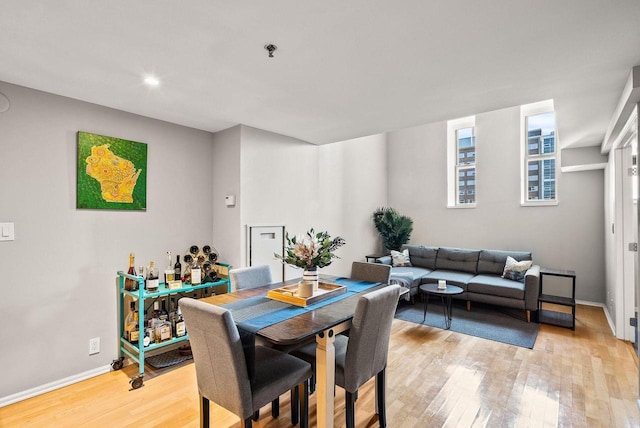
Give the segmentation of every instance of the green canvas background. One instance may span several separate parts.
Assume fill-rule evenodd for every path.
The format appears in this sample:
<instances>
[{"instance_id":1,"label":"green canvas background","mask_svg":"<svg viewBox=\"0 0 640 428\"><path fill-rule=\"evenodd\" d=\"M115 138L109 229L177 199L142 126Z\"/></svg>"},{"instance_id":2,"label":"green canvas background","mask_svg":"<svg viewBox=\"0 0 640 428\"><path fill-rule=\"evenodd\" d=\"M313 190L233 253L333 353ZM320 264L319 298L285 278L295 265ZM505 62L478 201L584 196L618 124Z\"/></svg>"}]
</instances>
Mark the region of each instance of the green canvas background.
<instances>
[{"instance_id":1,"label":"green canvas background","mask_svg":"<svg viewBox=\"0 0 640 428\"><path fill-rule=\"evenodd\" d=\"M77 178L77 208L90 209L133 210L146 210L147 176L147 144L80 131L78 135ZM133 203L124 203L108 202L102 199L100 182L86 174L86 159L91 153L91 147L109 143L109 149L116 155L132 162L136 170L142 169L138 178L133 193Z\"/></svg>"}]
</instances>

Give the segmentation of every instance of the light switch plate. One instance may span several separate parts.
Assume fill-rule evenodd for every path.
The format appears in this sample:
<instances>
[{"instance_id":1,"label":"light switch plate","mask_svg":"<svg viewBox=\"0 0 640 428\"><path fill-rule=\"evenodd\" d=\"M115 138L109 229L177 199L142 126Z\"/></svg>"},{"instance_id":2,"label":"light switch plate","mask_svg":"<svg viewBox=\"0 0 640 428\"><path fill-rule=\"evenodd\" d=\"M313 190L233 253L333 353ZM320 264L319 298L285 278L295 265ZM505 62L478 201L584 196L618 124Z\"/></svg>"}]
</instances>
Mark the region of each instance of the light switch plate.
<instances>
[{"instance_id":1,"label":"light switch plate","mask_svg":"<svg viewBox=\"0 0 640 428\"><path fill-rule=\"evenodd\" d=\"M14 241L15 239L15 234L14 223L12 222L10 223L0 223L0 241Z\"/></svg>"}]
</instances>

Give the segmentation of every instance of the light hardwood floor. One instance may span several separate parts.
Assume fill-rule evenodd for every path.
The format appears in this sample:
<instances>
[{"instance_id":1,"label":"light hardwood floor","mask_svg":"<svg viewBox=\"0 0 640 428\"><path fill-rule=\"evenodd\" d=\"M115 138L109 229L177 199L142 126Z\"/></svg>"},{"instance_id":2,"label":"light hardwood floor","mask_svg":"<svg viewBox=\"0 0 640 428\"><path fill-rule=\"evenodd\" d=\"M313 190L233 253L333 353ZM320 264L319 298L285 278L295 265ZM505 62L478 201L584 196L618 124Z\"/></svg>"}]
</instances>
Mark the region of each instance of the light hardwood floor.
<instances>
[{"instance_id":1,"label":"light hardwood floor","mask_svg":"<svg viewBox=\"0 0 640 428\"><path fill-rule=\"evenodd\" d=\"M388 369L387 401L388 427L640 427L640 418L636 400L638 395L638 363L630 344L616 339L611 334L601 308L578 306L576 331L542 324L534 349L530 350L394 319ZM141 390L128 390L128 380L137 370L135 366L103 375L0 409L0 427L196 427L200 425L194 365L186 364L160 373L149 373ZM357 427L378 427L374 409L373 381L361 388L356 407ZM281 413L278 419L271 419L269 405L261 411L261 419L252 426L264 428L290 427L288 393L281 398ZM239 418L212 404L212 419L217 427L240 427ZM335 425L344 427L344 393L337 387ZM315 399L312 395L310 402L311 426L315 426Z\"/></svg>"}]
</instances>

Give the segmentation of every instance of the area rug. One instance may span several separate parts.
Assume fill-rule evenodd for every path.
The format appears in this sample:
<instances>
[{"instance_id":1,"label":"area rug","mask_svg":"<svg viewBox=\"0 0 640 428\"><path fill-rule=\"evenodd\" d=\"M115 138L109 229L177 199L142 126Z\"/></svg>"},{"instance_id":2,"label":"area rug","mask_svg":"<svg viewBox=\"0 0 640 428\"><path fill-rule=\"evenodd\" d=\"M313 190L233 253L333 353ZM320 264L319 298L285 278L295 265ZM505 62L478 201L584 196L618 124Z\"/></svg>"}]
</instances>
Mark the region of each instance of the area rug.
<instances>
[{"instance_id":1,"label":"area rug","mask_svg":"<svg viewBox=\"0 0 640 428\"><path fill-rule=\"evenodd\" d=\"M466 311L466 302L454 300L452 312L451 330L456 332L491 340L526 348L533 349L539 330L539 324L533 322L527 323L524 311L473 302L470 312ZM399 303L395 317L402 320L444 329L445 325L442 304L440 300L430 299L426 320L423 324L423 302L418 301L413 305L403 302Z\"/></svg>"}]
</instances>

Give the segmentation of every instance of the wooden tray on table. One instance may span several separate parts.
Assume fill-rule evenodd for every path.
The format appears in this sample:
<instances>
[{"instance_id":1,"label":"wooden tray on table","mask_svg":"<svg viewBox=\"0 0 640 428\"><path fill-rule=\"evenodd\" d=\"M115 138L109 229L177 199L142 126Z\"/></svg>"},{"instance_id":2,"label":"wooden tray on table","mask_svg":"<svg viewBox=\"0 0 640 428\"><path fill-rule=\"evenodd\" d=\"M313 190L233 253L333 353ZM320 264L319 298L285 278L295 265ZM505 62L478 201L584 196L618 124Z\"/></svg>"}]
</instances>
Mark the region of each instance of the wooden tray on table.
<instances>
[{"instance_id":1,"label":"wooden tray on table","mask_svg":"<svg viewBox=\"0 0 640 428\"><path fill-rule=\"evenodd\" d=\"M314 304L327 299L347 292L347 288L341 285L323 282L319 282L317 291L310 297L298 297L298 284L294 284L270 290L267 293L267 297L276 300L303 307Z\"/></svg>"}]
</instances>

